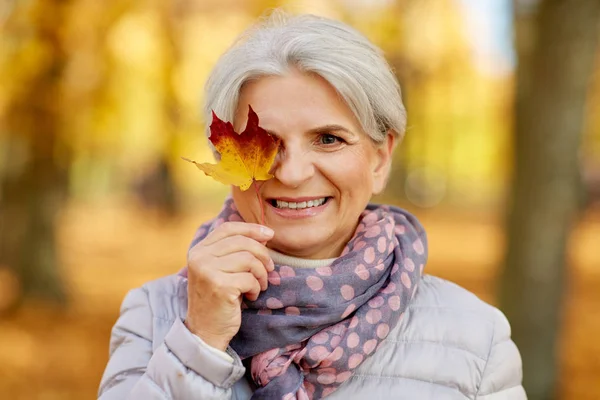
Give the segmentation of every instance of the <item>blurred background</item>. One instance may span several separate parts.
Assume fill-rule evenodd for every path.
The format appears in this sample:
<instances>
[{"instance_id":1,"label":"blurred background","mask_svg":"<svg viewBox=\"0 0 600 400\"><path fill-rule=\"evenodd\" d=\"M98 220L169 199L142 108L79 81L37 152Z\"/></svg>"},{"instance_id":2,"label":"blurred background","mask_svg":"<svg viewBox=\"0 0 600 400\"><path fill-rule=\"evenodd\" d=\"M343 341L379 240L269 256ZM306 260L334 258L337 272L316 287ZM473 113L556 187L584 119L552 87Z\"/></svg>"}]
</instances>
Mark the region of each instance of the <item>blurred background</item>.
<instances>
[{"instance_id":1,"label":"blurred background","mask_svg":"<svg viewBox=\"0 0 600 400\"><path fill-rule=\"evenodd\" d=\"M197 226L217 213L228 190L180 159L211 160L199 114L203 83L217 58L241 31L271 7L283 6L294 12L308 12L344 20L363 32L384 51L400 80L409 116L407 137L395 154L394 170L387 192L377 199L407 208L422 220L430 237L430 261L425 271L454 281L504 310L513 325L513 336L524 357L525 384L531 399L600 399L600 177L600 29L600 3L596 0L311 0L301 1L221 0L1 0L0 5L0 399L93 399L107 358L110 330L126 291L154 278L177 272L185 264L187 246Z\"/></svg>"}]
</instances>

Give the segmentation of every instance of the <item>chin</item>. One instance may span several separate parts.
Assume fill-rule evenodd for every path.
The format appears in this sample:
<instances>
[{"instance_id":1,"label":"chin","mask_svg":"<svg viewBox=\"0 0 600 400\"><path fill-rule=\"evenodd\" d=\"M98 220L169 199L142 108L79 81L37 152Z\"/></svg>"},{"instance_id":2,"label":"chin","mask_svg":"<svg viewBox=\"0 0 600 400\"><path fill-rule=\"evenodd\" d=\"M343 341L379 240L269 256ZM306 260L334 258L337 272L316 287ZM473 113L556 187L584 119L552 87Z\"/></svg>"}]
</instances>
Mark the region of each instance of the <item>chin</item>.
<instances>
[{"instance_id":1,"label":"chin","mask_svg":"<svg viewBox=\"0 0 600 400\"><path fill-rule=\"evenodd\" d=\"M292 241L287 240L283 241L273 240L270 242L270 246L273 250L277 251L286 255L298 257L303 258L310 258L310 255L315 252L311 250L316 246L316 244L313 239L309 240L303 240L303 238L298 236Z\"/></svg>"},{"instance_id":2,"label":"chin","mask_svg":"<svg viewBox=\"0 0 600 400\"><path fill-rule=\"evenodd\" d=\"M274 250L287 255L301 258L314 259L323 259L336 257L333 255L318 256L328 252L328 248L332 247L334 244L324 247L324 243L330 242L332 232L326 230L318 229L314 224L305 226L287 226L273 227L275 230L275 237L268 246Z\"/></svg>"},{"instance_id":3,"label":"chin","mask_svg":"<svg viewBox=\"0 0 600 400\"><path fill-rule=\"evenodd\" d=\"M271 241L269 247L276 251L286 255L302 258L315 258L311 255L318 251L318 244L321 243L318 239L316 241L314 237L307 237L306 233L302 234L296 234L287 234L285 240L277 240L275 239ZM287 239L288 238L294 238L291 240Z\"/></svg>"}]
</instances>

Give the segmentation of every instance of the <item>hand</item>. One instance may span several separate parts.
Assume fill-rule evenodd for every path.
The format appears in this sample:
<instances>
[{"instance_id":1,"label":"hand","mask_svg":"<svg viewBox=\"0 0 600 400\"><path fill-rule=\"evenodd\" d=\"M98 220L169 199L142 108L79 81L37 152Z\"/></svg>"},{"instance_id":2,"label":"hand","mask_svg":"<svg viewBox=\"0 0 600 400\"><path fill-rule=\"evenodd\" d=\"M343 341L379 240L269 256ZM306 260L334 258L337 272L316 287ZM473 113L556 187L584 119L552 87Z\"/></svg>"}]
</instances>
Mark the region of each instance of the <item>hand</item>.
<instances>
[{"instance_id":1,"label":"hand","mask_svg":"<svg viewBox=\"0 0 600 400\"><path fill-rule=\"evenodd\" d=\"M233 337L239 330L241 323L241 307L242 295L253 302L268 285L267 274L275 268L264 244L273 237L274 233L270 228L256 224L241 222L225 222L210 233L207 237L192 248L188 255L188 310L185 324L190 331L198 336L208 344L220 350L225 350Z\"/></svg>"}]
</instances>

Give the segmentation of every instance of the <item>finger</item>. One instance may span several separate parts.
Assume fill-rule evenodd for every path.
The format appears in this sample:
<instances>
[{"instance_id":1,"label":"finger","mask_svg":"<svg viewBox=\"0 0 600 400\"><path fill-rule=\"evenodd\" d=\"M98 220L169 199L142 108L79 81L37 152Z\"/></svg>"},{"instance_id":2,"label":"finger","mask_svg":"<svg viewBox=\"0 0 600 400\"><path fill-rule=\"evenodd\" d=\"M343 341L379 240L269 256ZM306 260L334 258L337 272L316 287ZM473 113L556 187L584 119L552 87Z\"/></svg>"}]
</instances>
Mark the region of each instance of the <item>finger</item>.
<instances>
[{"instance_id":1,"label":"finger","mask_svg":"<svg viewBox=\"0 0 600 400\"><path fill-rule=\"evenodd\" d=\"M261 290L266 290L268 286L268 276L267 271L263 263L251 253L247 251L242 251L235 253L226 255L217 259L217 262L221 271L231 273L240 273L249 272L259 281Z\"/></svg>"},{"instance_id":2,"label":"finger","mask_svg":"<svg viewBox=\"0 0 600 400\"><path fill-rule=\"evenodd\" d=\"M254 301L257 299L261 291L260 285L257 279L250 273L235 273L230 275L229 279L234 286L239 290L241 294L245 295L249 300Z\"/></svg>"},{"instance_id":3,"label":"finger","mask_svg":"<svg viewBox=\"0 0 600 400\"><path fill-rule=\"evenodd\" d=\"M213 230L201 243L205 245L209 245L230 236L241 235L254 239L260 242L270 240L274 234L273 230L263 225L243 222L226 222Z\"/></svg>"},{"instance_id":4,"label":"finger","mask_svg":"<svg viewBox=\"0 0 600 400\"><path fill-rule=\"evenodd\" d=\"M260 260L268 271L272 271L274 269L274 265L266 247L262 244L253 239L240 235L227 237L212 245L208 250L213 256L221 257L238 252L246 251L251 253L255 257Z\"/></svg>"}]
</instances>

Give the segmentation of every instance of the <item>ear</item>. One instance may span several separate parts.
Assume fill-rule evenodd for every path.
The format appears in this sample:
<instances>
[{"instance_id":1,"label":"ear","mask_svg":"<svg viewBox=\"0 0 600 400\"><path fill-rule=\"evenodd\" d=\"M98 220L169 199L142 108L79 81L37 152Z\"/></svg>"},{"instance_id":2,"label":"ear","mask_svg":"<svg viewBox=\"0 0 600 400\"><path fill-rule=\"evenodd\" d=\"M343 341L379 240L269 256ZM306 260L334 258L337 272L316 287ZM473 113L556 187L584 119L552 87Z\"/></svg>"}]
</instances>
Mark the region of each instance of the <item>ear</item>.
<instances>
[{"instance_id":1,"label":"ear","mask_svg":"<svg viewBox=\"0 0 600 400\"><path fill-rule=\"evenodd\" d=\"M383 142L376 147L376 160L373 171L373 194L376 195L381 193L385 189L391 169L393 151L396 143L396 136L390 131L388 131Z\"/></svg>"}]
</instances>

